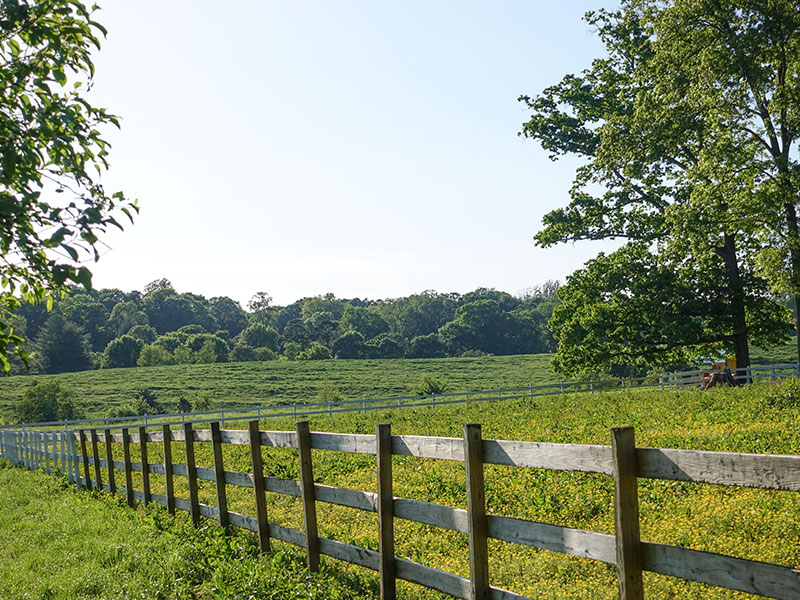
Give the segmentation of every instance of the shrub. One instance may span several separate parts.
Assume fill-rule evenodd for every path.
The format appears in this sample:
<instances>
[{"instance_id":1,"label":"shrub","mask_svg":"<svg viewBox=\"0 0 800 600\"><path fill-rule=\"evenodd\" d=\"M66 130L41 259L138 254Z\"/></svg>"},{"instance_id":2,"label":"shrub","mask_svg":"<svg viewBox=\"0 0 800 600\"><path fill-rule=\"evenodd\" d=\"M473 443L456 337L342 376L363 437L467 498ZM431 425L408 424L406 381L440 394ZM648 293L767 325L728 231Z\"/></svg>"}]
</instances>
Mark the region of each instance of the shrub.
<instances>
[{"instance_id":1,"label":"shrub","mask_svg":"<svg viewBox=\"0 0 800 600\"><path fill-rule=\"evenodd\" d=\"M165 414L164 408L158 401L155 392L150 388L143 388L137 392L133 400L127 404L114 408L106 415L113 418L116 417L135 416Z\"/></svg>"},{"instance_id":2,"label":"shrub","mask_svg":"<svg viewBox=\"0 0 800 600\"><path fill-rule=\"evenodd\" d=\"M54 380L43 382L34 381L33 385L26 389L14 407L16 419L20 422L41 422L80 419L83 415L76 393L59 381Z\"/></svg>"},{"instance_id":3,"label":"shrub","mask_svg":"<svg viewBox=\"0 0 800 600\"><path fill-rule=\"evenodd\" d=\"M331 359L331 354L329 348L318 342L313 342L310 347L300 352L297 356L298 359L303 360L316 360Z\"/></svg>"},{"instance_id":4,"label":"shrub","mask_svg":"<svg viewBox=\"0 0 800 600\"><path fill-rule=\"evenodd\" d=\"M101 363L101 368L112 368L135 367L144 343L140 340L128 334L111 341L105 349Z\"/></svg>"},{"instance_id":5,"label":"shrub","mask_svg":"<svg viewBox=\"0 0 800 600\"><path fill-rule=\"evenodd\" d=\"M127 334L136 338L147 344L151 344L156 341L157 333L155 329L148 325L136 325L127 332Z\"/></svg>"},{"instance_id":6,"label":"shrub","mask_svg":"<svg viewBox=\"0 0 800 600\"><path fill-rule=\"evenodd\" d=\"M163 347L154 344L150 344L142 348L137 361L137 365L141 367L171 365L176 363L175 359L173 355Z\"/></svg>"},{"instance_id":7,"label":"shrub","mask_svg":"<svg viewBox=\"0 0 800 600\"><path fill-rule=\"evenodd\" d=\"M445 392L449 389L450 385L446 380L437 378L428 374L424 374L411 388L412 394L419 396L429 396L433 394L440 394Z\"/></svg>"}]
</instances>

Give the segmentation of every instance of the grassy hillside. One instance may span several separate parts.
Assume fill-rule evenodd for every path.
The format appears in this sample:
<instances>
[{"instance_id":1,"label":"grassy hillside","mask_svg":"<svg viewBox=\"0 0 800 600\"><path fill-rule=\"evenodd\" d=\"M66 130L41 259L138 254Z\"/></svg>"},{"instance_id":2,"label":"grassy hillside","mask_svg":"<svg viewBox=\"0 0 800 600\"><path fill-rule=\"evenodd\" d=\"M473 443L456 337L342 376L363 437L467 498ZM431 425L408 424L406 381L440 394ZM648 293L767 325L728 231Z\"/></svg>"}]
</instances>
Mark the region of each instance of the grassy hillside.
<instances>
[{"instance_id":1,"label":"grassy hillside","mask_svg":"<svg viewBox=\"0 0 800 600\"><path fill-rule=\"evenodd\" d=\"M633 425L640 446L793 454L800 452L800 383L790 381L776 386L672 392L636 391L546 397L536 399L361 414L353 413L312 420L312 430L360 433L374 433L376 423L391 423L395 434L460 436L462 423L482 423L484 437L556 442L610 444L610 427ZM800 494L642 479L639 485L643 539L796 567L800 566L800 520ZM492 513L608 533L613 533L613 482L608 476L486 466L487 509ZM612 599L617 597L614 567L593 561L492 541L490 545L491 582L531 597ZM394 495L463 508L466 504L463 466L457 463L394 456ZM396 524L397 555L467 576L466 536L397 519ZM321 451L313 451L315 480L320 483L376 492L374 457ZM318 504L320 535L377 550L377 521L374 514L323 504ZM647 573L645 577L646 596L651 599L731 599L751 596ZM267 493L269 520L302 529L302 510L298 499ZM267 448L263 450L266 474L297 479L298 473L296 450ZM255 515L251 490L227 486L230 509ZM225 446L226 469L249 471L250 461L247 447ZM402 599L444 598L440 595L403 582L400 586ZM215 494L212 482L200 482L200 502L215 504ZM212 458L209 444L197 444L198 464L211 467ZM292 420L262 422L262 428L293 430ZM158 443L148 446L152 462L162 460ZM163 479L151 475L154 492L163 493ZM185 479L176 478L176 492L186 498ZM374 582L374 573L352 568L365 581ZM183 461L181 444L175 445L174 461ZM121 459L121 448L115 447L115 458Z\"/></svg>"},{"instance_id":2,"label":"grassy hillside","mask_svg":"<svg viewBox=\"0 0 800 600\"><path fill-rule=\"evenodd\" d=\"M173 406L180 395L200 394L209 397L213 407L228 407L276 404L280 402L310 402L316 398L321 384L327 381L347 399L373 398L407 393L423 374L431 374L449 381L452 391L545 384L559 381L549 370L550 354L494 357L429 359L282 361L208 364L102 370L34 377L41 380L56 378L74 388L86 403L89 415L104 415L110 407L132 400L136 391L148 387L156 391L159 401ZM0 379L0 420L12 421L12 406L24 388L35 380L30 375Z\"/></svg>"}]
</instances>

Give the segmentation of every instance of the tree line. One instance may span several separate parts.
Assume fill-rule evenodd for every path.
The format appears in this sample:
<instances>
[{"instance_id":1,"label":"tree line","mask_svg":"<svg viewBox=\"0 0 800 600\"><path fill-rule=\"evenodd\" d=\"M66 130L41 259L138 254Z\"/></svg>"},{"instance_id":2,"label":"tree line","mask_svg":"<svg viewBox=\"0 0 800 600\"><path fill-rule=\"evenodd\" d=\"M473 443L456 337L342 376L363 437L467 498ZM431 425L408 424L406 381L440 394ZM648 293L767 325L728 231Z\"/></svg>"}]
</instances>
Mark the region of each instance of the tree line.
<instances>
[{"instance_id":1,"label":"tree line","mask_svg":"<svg viewBox=\"0 0 800 600\"><path fill-rule=\"evenodd\" d=\"M286 306L274 306L268 293L258 292L248 303L246 311L235 299L177 292L168 280L162 279L149 283L142 292L74 287L67 296L55 300L49 312L44 304L22 303L12 317L15 332L31 340L31 369L14 360L14 373L57 373L99 368L139 367L180 364L259 361L279 359L298 360L369 358L429 358L453 356L527 354L553 351L556 345L546 325L557 304L558 282L551 281L516 295L483 287L465 294L427 291L406 297L382 300L341 299L330 293L298 300Z\"/></svg>"}]
</instances>

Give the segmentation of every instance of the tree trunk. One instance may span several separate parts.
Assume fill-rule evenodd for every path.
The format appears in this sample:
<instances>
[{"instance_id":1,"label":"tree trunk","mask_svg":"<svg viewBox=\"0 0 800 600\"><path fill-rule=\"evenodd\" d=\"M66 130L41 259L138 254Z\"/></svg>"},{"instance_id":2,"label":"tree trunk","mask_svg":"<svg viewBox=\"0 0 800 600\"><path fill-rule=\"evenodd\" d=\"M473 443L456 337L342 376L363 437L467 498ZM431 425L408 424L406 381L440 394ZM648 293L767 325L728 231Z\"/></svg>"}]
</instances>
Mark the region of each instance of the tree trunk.
<instances>
[{"instance_id":1,"label":"tree trunk","mask_svg":"<svg viewBox=\"0 0 800 600\"><path fill-rule=\"evenodd\" d=\"M800 233L798 229L797 215L794 203L786 202L784 207L787 223L787 234L791 265L791 292L795 302L796 322L796 339L798 364L800 364Z\"/></svg>"},{"instance_id":2,"label":"tree trunk","mask_svg":"<svg viewBox=\"0 0 800 600\"><path fill-rule=\"evenodd\" d=\"M722 258L727 272L730 301L730 307L733 319L733 340L736 363L736 373L739 382L750 383L746 376L750 361L747 325L746 324L746 305L745 292L739 267L736 249L735 235L726 233L724 237L724 245L715 249Z\"/></svg>"}]
</instances>

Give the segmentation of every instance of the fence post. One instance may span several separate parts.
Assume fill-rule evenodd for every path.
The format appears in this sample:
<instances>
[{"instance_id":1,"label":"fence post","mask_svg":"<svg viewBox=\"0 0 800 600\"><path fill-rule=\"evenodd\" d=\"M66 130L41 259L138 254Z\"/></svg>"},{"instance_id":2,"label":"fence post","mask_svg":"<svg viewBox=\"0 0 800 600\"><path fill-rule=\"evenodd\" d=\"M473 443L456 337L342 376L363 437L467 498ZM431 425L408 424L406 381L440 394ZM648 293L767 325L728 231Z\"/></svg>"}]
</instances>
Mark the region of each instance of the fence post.
<instances>
[{"instance_id":1,"label":"fence post","mask_svg":"<svg viewBox=\"0 0 800 600\"><path fill-rule=\"evenodd\" d=\"M79 436L81 448L83 469L85 477L85 486L87 490L92 490L92 481L90 469L86 441L87 443L85 432L82 428L79 432Z\"/></svg>"},{"instance_id":2,"label":"fence post","mask_svg":"<svg viewBox=\"0 0 800 600\"><path fill-rule=\"evenodd\" d=\"M139 429L141 464L142 471L143 493L143 501L145 505L149 504L151 500L151 492L149 472L149 465L147 447L147 435L145 426L141 426Z\"/></svg>"},{"instance_id":3,"label":"fence post","mask_svg":"<svg viewBox=\"0 0 800 600\"><path fill-rule=\"evenodd\" d=\"M62 432L59 432L59 441L61 457L60 456L61 469L62 473L69 478L68 463L67 454L66 435L66 431Z\"/></svg>"},{"instance_id":4,"label":"fence post","mask_svg":"<svg viewBox=\"0 0 800 600\"><path fill-rule=\"evenodd\" d=\"M104 490L101 477L101 468L98 447L98 438L96 429L92 429L90 432L93 455L93 459L97 489Z\"/></svg>"},{"instance_id":5,"label":"fence post","mask_svg":"<svg viewBox=\"0 0 800 600\"><path fill-rule=\"evenodd\" d=\"M172 438L170 426L167 424L162 425L163 441L164 466L165 470L165 488L167 509L170 514L175 514L175 509L174 483L173 470L173 463L171 449L171 444Z\"/></svg>"},{"instance_id":6,"label":"fence post","mask_svg":"<svg viewBox=\"0 0 800 600\"><path fill-rule=\"evenodd\" d=\"M501 400L501 391L498 387L497 394L498 401L499 400Z\"/></svg>"},{"instance_id":7,"label":"fence post","mask_svg":"<svg viewBox=\"0 0 800 600\"><path fill-rule=\"evenodd\" d=\"M485 492L483 470L483 456L481 430L480 424L465 424L463 430L465 467L466 471L467 505L470 569L470 600L489 600L488 552L487 539L488 532L485 502Z\"/></svg>"},{"instance_id":8,"label":"fence post","mask_svg":"<svg viewBox=\"0 0 800 600\"><path fill-rule=\"evenodd\" d=\"M126 490L126 500L129 507L134 507L134 501L132 477L132 469L130 453L130 438L128 428L122 428L123 452L123 458L125 474Z\"/></svg>"},{"instance_id":9,"label":"fence post","mask_svg":"<svg viewBox=\"0 0 800 600\"><path fill-rule=\"evenodd\" d=\"M299 454L300 468L300 479L303 508L303 515L306 539L307 561L308 569L313 572L319 572L319 543L313 474L311 450L311 438L308 421L296 422L296 431Z\"/></svg>"},{"instance_id":10,"label":"fence post","mask_svg":"<svg viewBox=\"0 0 800 600\"><path fill-rule=\"evenodd\" d=\"M533 386L531 382L529 385L530 398L532 401L534 397L533 390Z\"/></svg>"},{"instance_id":11,"label":"fence post","mask_svg":"<svg viewBox=\"0 0 800 600\"><path fill-rule=\"evenodd\" d=\"M198 490L197 472L195 458L192 422L188 422L183 425L185 440L185 451L186 455L190 508L191 519L194 525L200 524L200 512Z\"/></svg>"},{"instance_id":12,"label":"fence post","mask_svg":"<svg viewBox=\"0 0 800 600\"><path fill-rule=\"evenodd\" d=\"M468 390L465 390L465 404L468 404L469 400L469 395Z\"/></svg>"},{"instance_id":13,"label":"fence post","mask_svg":"<svg viewBox=\"0 0 800 600\"><path fill-rule=\"evenodd\" d=\"M620 600L643 600L642 566L639 521L636 451L633 428L612 428L612 452L615 489L614 494L617 571Z\"/></svg>"},{"instance_id":14,"label":"fence post","mask_svg":"<svg viewBox=\"0 0 800 600\"><path fill-rule=\"evenodd\" d=\"M391 429L389 424L377 424L376 429L377 484L378 506L379 540L379 560L380 594L381 600L394 600L396 596L396 584L393 523L393 496L391 440Z\"/></svg>"},{"instance_id":15,"label":"fence post","mask_svg":"<svg viewBox=\"0 0 800 600\"><path fill-rule=\"evenodd\" d=\"M260 548L262 553L268 553L270 549L269 525L267 515L265 492L265 484L263 472L263 458L261 452L261 446L260 433L257 420L248 422L249 430L249 435L256 510L256 516Z\"/></svg>"},{"instance_id":16,"label":"fence post","mask_svg":"<svg viewBox=\"0 0 800 600\"><path fill-rule=\"evenodd\" d=\"M297 403L293 403L292 405L293 409L293 418L296 422L297 418Z\"/></svg>"},{"instance_id":17,"label":"fence post","mask_svg":"<svg viewBox=\"0 0 800 600\"><path fill-rule=\"evenodd\" d=\"M220 424L216 422L211 422L211 428L212 446L214 466L218 514L220 526L227 530L229 526L229 518L227 504L225 473L223 461L221 433L220 430Z\"/></svg>"},{"instance_id":18,"label":"fence post","mask_svg":"<svg viewBox=\"0 0 800 600\"><path fill-rule=\"evenodd\" d=\"M106 448L107 474L108 474L109 491L112 495L116 495L115 473L115 469L113 457L111 432L109 428L104 429L104 437Z\"/></svg>"},{"instance_id":19,"label":"fence post","mask_svg":"<svg viewBox=\"0 0 800 600\"><path fill-rule=\"evenodd\" d=\"M329 417L332 417L332 399L329 399L328 402L328 407Z\"/></svg>"},{"instance_id":20,"label":"fence post","mask_svg":"<svg viewBox=\"0 0 800 600\"><path fill-rule=\"evenodd\" d=\"M366 414L367 408L366 404L366 399L362 399L362 409L363 407L362 413L365 414Z\"/></svg>"},{"instance_id":21,"label":"fence post","mask_svg":"<svg viewBox=\"0 0 800 600\"><path fill-rule=\"evenodd\" d=\"M431 396L432 404L432 408L435 408L435 393L432 393Z\"/></svg>"}]
</instances>

